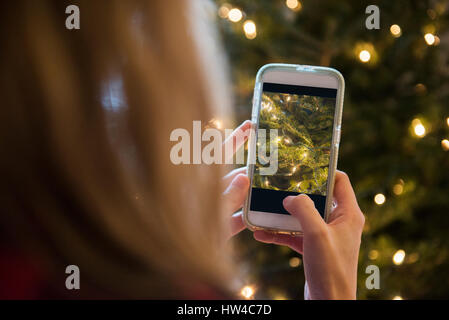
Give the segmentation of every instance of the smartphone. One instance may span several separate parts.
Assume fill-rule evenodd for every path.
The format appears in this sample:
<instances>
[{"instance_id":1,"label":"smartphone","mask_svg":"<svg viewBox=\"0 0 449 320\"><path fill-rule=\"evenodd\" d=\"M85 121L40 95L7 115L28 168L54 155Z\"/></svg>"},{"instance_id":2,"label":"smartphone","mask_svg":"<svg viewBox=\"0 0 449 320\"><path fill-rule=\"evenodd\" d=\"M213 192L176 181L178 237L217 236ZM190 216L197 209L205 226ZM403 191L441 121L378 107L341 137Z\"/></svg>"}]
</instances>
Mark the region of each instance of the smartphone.
<instances>
[{"instance_id":1,"label":"smartphone","mask_svg":"<svg viewBox=\"0 0 449 320\"><path fill-rule=\"evenodd\" d=\"M332 197L340 138L344 90L344 79L340 72L331 68L315 66L280 64L269 64L262 67L257 73L253 101L252 120L255 125L250 135L248 147L247 168L251 186L244 207L244 221L251 230L266 230L277 233L302 234L302 229L299 221L288 213L282 205L284 197L305 193L314 201L315 207L326 222L333 205Z\"/></svg>"}]
</instances>

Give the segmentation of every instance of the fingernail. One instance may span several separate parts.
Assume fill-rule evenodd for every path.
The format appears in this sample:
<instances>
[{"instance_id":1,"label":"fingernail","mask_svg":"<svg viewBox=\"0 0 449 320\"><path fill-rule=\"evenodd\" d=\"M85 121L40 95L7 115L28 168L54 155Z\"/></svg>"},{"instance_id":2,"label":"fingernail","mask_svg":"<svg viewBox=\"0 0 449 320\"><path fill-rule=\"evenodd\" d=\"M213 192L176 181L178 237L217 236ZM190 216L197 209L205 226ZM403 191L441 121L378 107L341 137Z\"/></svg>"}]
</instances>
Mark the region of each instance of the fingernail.
<instances>
[{"instance_id":1,"label":"fingernail","mask_svg":"<svg viewBox=\"0 0 449 320\"><path fill-rule=\"evenodd\" d=\"M284 207L286 207L290 206L290 205L294 198L294 196L286 196L288 197L284 198L283 203Z\"/></svg>"},{"instance_id":2,"label":"fingernail","mask_svg":"<svg viewBox=\"0 0 449 320\"><path fill-rule=\"evenodd\" d=\"M252 126L252 122L249 120L245 120L240 126L241 128L247 126L247 125Z\"/></svg>"}]
</instances>

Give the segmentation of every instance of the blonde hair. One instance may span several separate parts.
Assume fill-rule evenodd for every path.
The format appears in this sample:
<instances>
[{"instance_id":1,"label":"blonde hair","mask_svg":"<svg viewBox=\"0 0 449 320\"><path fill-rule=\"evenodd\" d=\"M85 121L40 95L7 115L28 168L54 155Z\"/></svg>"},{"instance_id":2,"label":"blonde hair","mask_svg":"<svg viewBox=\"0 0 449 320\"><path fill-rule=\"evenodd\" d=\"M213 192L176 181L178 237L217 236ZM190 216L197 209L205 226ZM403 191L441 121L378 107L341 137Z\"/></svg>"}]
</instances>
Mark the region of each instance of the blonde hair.
<instances>
[{"instance_id":1,"label":"blonde hair","mask_svg":"<svg viewBox=\"0 0 449 320\"><path fill-rule=\"evenodd\" d=\"M79 265L84 280L88 279L96 288L124 297L170 298L187 296L199 283L226 293L233 278L232 258L226 242L227 226L220 201L221 167L201 165L174 166L170 161L170 132L176 128L191 128L193 119L206 122L215 116L217 110L229 109L230 102L223 93L214 93L211 83L225 92L228 88L225 77L208 78L207 74L225 74L221 61L206 60L202 48L208 48L208 38L197 34L202 24L192 23L191 13L207 9L192 8L190 1L145 1L133 0L77 1L81 15L81 30L67 30L64 26L66 1L11 1L0 12L1 71L0 148L0 197L3 208L0 223L2 229L9 230L8 236L29 250L38 250L50 258L52 268L63 274L65 264ZM103 100L113 78L120 84L123 104L105 108Z\"/></svg>"}]
</instances>

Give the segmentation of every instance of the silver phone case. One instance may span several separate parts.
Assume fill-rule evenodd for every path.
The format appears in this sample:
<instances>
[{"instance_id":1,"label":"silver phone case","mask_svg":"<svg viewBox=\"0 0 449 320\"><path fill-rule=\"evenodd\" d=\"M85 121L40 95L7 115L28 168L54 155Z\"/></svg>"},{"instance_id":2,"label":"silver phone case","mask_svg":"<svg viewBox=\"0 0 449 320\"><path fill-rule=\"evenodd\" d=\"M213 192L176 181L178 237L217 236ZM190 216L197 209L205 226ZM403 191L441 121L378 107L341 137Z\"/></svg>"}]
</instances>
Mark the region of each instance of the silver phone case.
<instances>
[{"instance_id":1,"label":"silver phone case","mask_svg":"<svg viewBox=\"0 0 449 320\"><path fill-rule=\"evenodd\" d=\"M324 219L327 223L333 204L333 191L335 179L335 174L337 166L338 152L341 133L341 126L345 84L344 79L341 73L335 69L326 67L302 65L284 64L266 64L259 69L256 77L251 120L255 125L257 131L259 124L259 117L261 104L262 88L262 76L267 70L274 71L285 71L292 72L320 74L333 76L337 79L338 85L333 127L331 150L328 173L329 173L327 188L327 192ZM243 208L243 215L244 221L248 228L253 231L258 230L263 230L275 233L289 234L294 235L302 235L302 231L290 230L284 230L273 227L271 228L254 225L249 221L248 215L252 190L252 186L254 171L254 162L256 154L256 143L255 130L252 130L248 142L248 149L247 170L250 181L250 189Z\"/></svg>"}]
</instances>

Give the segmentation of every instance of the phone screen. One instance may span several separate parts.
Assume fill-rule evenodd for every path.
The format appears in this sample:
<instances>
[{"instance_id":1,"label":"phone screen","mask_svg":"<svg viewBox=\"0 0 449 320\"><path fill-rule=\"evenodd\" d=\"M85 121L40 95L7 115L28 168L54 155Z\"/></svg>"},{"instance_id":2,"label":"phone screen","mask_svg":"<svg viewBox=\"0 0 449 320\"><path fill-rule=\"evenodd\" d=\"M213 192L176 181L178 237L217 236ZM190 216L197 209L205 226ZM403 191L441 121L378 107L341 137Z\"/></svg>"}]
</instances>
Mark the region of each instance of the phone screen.
<instances>
[{"instance_id":1,"label":"phone screen","mask_svg":"<svg viewBox=\"0 0 449 320\"><path fill-rule=\"evenodd\" d=\"M259 129L278 129L278 136L276 140L278 151L278 167L276 173L269 175L261 175L259 172L262 165L257 157L253 178L250 207L251 211L267 212L281 214L289 214L284 208L282 202L286 196L304 193L310 196L320 214L324 217L326 201L329 167L337 92L337 89L271 83L265 82L263 88L259 118ZM258 137L256 143L258 150L262 138Z\"/></svg>"}]
</instances>

